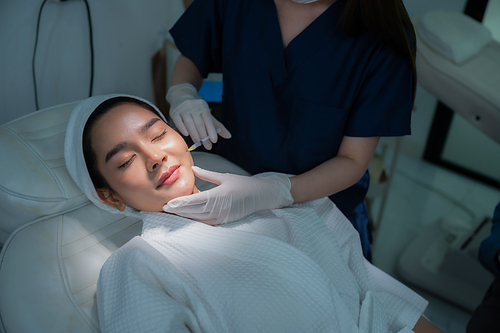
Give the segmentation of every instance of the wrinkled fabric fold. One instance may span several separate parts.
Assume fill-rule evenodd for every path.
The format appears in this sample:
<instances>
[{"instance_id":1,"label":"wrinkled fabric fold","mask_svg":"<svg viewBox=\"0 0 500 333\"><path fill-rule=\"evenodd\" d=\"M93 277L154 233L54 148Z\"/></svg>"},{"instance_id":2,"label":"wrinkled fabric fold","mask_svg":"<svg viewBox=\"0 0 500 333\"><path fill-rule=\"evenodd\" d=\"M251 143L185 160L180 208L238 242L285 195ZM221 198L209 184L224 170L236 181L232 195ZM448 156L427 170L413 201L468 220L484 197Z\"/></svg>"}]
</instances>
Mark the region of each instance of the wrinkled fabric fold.
<instances>
[{"instance_id":1,"label":"wrinkled fabric fold","mask_svg":"<svg viewBox=\"0 0 500 333\"><path fill-rule=\"evenodd\" d=\"M141 212L144 221L142 234L115 252L104 265L98 284L97 296L100 322L103 332L132 332L137 331L160 332L292 332L410 332L428 303L411 290L363 259L358 234L344 215L326 198L309 203L296 204L286 208L257 212L236 222L219 227L214 227L177 216L160 213Z\"/></svg>"}]
</instances>

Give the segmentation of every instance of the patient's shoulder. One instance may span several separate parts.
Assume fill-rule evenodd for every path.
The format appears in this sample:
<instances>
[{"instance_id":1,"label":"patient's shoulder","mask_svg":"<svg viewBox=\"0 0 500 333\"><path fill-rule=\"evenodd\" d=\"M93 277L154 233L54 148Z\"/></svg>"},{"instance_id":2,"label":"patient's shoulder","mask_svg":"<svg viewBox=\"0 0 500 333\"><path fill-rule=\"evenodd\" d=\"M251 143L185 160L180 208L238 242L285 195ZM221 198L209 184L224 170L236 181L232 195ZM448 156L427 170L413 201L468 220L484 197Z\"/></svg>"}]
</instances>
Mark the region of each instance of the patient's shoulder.
<instances>
[{"instance_id":1,"label":"patient's shoulder","mask_svg":"<svg viewBox=\"0 0 500 333\"><path fill-rule=\"evenodd\" d=\"M162 255L151 245L151 244L140 236L136 236L112 253L101 268L100 276L104 275L109 272L126 269L131 266L137 265L137 263L143 262L147 259L148 260Z\"/></svg>"}]
</instances>

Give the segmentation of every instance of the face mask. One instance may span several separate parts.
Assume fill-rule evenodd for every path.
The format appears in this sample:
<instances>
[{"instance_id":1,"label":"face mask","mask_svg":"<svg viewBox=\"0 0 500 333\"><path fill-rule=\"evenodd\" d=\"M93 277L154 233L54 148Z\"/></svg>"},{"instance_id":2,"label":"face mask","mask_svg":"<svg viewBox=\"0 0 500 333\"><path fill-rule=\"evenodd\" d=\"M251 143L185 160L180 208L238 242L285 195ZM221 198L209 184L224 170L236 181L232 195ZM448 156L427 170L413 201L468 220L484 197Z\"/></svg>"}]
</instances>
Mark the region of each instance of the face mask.
<instances>
[{"instance_id":1,"label":"face mask","mask_svg":"<svg viewBox=\"0 0 500 333\"><path fill-rule=\"evenodd\" d=\"M311 3L316 1L318 0L292 0L292 1L297 3L306 4Z\"/></svg>"}]
</instances>

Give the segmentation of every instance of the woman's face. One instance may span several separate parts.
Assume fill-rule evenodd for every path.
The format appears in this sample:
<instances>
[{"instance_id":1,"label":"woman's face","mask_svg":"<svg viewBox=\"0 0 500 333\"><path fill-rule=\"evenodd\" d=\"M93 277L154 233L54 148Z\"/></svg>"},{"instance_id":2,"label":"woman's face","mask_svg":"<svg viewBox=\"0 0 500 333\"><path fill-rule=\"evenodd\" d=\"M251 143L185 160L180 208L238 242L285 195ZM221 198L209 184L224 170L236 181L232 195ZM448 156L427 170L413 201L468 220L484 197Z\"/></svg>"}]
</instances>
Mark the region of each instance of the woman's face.
<instances>
[{"instance_id":1,"label":"woman's face","mask_svg":"<svg viewBox=\"0 0 500 333\"><path fill-rule=\"evenodd\" d=\"M113 191L103 190L96 190L105 203L120 210L124 209L128 205L142 211L162 211L162 207L169 201L178 197L192 194L197 191L194 185L194 175L191 168L193 160L182 137L155 114L140 106L133 104L122 104L110 110L98 120L91 132L91 143L97 157L98 169Z\"/></svg>"}]
</instances>

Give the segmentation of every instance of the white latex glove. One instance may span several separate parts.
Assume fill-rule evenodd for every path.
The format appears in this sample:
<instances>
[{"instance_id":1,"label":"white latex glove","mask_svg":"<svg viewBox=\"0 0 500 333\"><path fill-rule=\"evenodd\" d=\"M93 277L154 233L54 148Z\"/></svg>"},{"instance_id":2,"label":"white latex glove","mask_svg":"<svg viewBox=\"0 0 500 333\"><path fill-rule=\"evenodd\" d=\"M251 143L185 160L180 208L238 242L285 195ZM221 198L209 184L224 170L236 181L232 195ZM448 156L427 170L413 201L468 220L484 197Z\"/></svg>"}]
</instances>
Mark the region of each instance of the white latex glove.
<instances>
[{"instance_id":1,"label":"white latex glove","mask_svg":"<svg viewBox=\"0 0 500 333\"><path fill-rule=\"evenodd\" d=\"M216 143L218 138L217 129L221 129L219 135L224 138L229 139L231 136L230 132L211 114L209 107L206 101L198 97L196 88L192 84L186 83L171 86L167 93L166 98L170 105L170 116L179 131L185 136L191 136L193 144L208 136L211 138L204 143L204 147L209 151L212 147L212 143Z\"/></svg>"},{"instance_id":2,"label":"white latex glove","mask_svg":"<svg viewBox=\"0 0 500 333\"><path fill-rule=\"evenodd\" d=\"M234 221L260 210L279 208L291 205L293 201L290 191L291 185L288 175L277 173L263 173L251 177L231 174L224 174L206 170L193 166L193 171L198 178L217 184L218 186L210 190L174 199L168 202L163 208L164 212L172 213L211 225L223 224Z\"/></svg>"}]
</instances>

